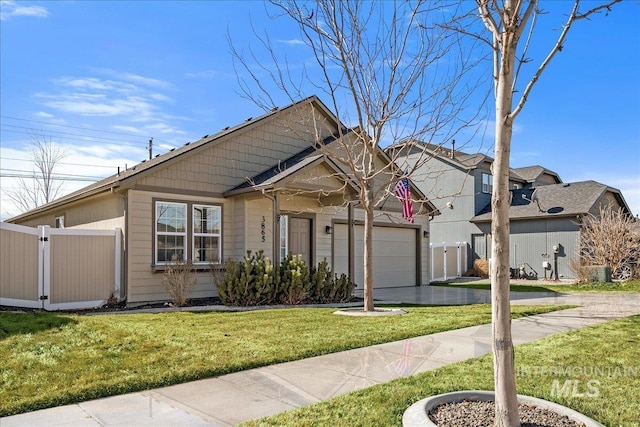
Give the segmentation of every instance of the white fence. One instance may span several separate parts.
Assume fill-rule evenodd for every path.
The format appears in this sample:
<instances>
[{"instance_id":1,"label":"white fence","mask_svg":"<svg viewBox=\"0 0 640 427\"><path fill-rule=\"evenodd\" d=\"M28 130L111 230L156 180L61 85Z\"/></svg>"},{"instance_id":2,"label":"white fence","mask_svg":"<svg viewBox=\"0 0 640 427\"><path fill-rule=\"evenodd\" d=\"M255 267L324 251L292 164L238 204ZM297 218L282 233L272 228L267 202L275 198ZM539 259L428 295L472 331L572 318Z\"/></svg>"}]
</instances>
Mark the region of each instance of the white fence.
<instances>
[{"instance_id":1,"label":"white fence","mask_svg":"<svg viewBox=\"0 0 640 427\"><path fill-rule=\"evenodd\" d=\"M103 305L109 298L113 297L119 300L123 298L122 279L122 231L118 228L111 230L94 230L60 229L41 226L34 228L0 222L0 305L56 310L94 308Z\"/></svg>"},{"instance_id":2,"label":"white fence","mask_svg":"<svg viewBox=\"0 0 640 427\"><path fill-rule=\"evenodd\" d=\"M467 242L457 242L453 245L444 243L440 244L430 244L431 262L431 281L443 281L462 276L466 269L467 263Z\"/></svg>"}]
</instances>

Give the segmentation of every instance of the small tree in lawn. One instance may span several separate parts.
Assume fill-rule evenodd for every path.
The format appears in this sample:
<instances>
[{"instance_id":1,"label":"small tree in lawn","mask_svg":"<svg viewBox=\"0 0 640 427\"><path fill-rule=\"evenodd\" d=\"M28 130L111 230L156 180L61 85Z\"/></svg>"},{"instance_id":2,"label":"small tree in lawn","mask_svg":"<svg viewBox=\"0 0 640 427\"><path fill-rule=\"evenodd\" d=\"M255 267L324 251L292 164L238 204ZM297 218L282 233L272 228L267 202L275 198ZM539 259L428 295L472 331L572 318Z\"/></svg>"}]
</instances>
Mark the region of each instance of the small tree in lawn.
<instances>
[{"instance_id":1,"label":"small tree in lawn","mask_svg":"<svg viewBox=\"0 0 640 427\"><path fill-rule=\"evenodd\" d=\"M542 12L539 8L540 2L536 0L476 0L477 14L483 22L485 31L475 34L465 24L454 27L459 33L472 35L474 39L484 39L493 51L493 69L495 105L495 150L492 170L494 181L491 203L492 211L492 260L491 275L494 381L496 401L495 426L520 426L517 404L513 343L511 335L511 320L509 296L509 237L510 233L509 214L511 195L509 189L510 154L513 125L516 117L522 110L534 86L555 55L562 50L568 33L574 23L602 10L610 10L611 6L622 0L613 0L597 6L590 2L591 9L582 13L579 0L575 0L557 40L543 61L535 65L528 79L520 79L524 74L525 65L531 61L527 54L534 31L537 16ZM517 92L521 93L518 99L514 98ZM526 82L523 86L518 85L519 81Z\"/></svg>"},{"instance_id":2,"label":"small tree in lawn","mask_svg":"<svg viewBox=\"0 0 640 427\"><path fill-rule=\"evenodd\" d=\"M359 187L357 201L364 214L364 311L373 311L373 227L375 208L383 204L401 177L408 177L428 159L427 153L407 170L400 170L393 161L402 154L400 150L390 154L392 161L383 166L379 162L382 144L402 141L448 141L460 129L474 120L481 108L467 111L469 99L479 85L477 77L467 78L468 71L473 70L482 59L472 53L473 46L461 46L459 35L447 31L435 23L448 19L447 1L386 2L319 0L314 2L298 1L269 1L279 15L289 18L297 29L292 46L305 48L311 58L302 67L292 66L279 53L267 35L257 37L267 55L266 60L251 52L238 51L231 42L232 55L242 70L237 73L249 77L239 79L242 94L268 112L278 106L276 99L280 93L289 101L297 101L318 92L338 119L350 128L340 129L329 145L319 135L320 116L307 120L303 138L312 137L311 144L340 166ZM292 124L290 132L301 132Z\"/></svg>"},{"instance_id":3,"label":"small tree in lawn","mask_svg":"<svg viewBox=\"0 0 640 427\"><path fill-rule=\"evenodd\" d=\"M61 146L53 142L51 138L32 132L31 157L33 165L32 176L18 179L16 189L8 191L7 195L20 210L27 211L50 202L54 200L60 193L63 182L55 178L55 171L59 164L66 156L66 150Z\"/></svg>"}]
</instances>

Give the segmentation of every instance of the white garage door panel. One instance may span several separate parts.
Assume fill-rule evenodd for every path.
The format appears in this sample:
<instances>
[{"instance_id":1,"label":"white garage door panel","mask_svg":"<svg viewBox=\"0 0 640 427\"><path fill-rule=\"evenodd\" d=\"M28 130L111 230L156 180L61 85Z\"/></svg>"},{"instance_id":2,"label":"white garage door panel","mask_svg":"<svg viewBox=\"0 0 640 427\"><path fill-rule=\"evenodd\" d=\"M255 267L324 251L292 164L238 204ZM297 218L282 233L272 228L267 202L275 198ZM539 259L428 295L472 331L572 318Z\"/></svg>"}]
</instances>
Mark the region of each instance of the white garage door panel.
<instances>
[{"instance_id":1,"label":"white garage door panel","mask_svg":"<svg viewBox=\"0 0 640 427\"><path fill-rule=\"evenodd\" d=\"M414 229L374 226L373 236L374 240L373 251L374 288L412 286L416 285L416 233ZM334 228L334 271L339 274L348 272L347 224L336 224ZM354 282L361 287L363 283L364 273L364 226L356 226L354 230L355 238L355 275Z\"/></svg>"}]
</instances>

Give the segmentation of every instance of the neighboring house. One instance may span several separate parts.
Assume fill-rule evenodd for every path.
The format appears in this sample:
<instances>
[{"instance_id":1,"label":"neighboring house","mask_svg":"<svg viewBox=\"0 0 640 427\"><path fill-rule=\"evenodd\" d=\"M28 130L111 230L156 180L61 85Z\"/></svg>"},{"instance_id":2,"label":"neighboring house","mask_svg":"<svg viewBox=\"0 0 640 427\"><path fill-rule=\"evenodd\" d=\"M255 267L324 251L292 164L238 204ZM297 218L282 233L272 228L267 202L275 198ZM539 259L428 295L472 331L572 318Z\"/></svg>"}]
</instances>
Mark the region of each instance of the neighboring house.
<instances>
[{"instance_id":1,"label":"neighboring house","mask_svg":"<svg viewBox=\"0 0 640 427\"><path fill-rule=\"evenodd\" d=\"M620 207L628 213L629 209L619 190L593 181L563 184L558 174L541 166L510 169L510 186L513 195L510 216L511 220L510 265L517 274L522 266L526 275L543 277L556 271L543 270L542 265L546 260L554 268L554 261L558 261L557 272L559 277L572 277L567 261L576 254L580 227L578 218L589 213L597 214L600 206L608 204L615 208ZM465 242L467 247L467 268L471 268L475 259L489 259L491 251L490 244L491 196L493 185L493 177L491 172L492 158L482 154L469 154L442 146L419 142L413 143L403 142L386 149L402 169L407 169L420 164L412 176L414 183L442 213L431 221L431 242L452 245ZM536 201L530 198L536 188ZM554 245L559 252L553 255Z\"/></svg>"},{"instance_id":2,"label":"neighboring house","mask_svg":"<svg viewBox=\"0 0 640 427\"><path fill-rule=\"evenodd\" d=\"M534 188L514 190L510 210L510 264L514 269L524 265L524 272L528 275L536 273L538 277L548 276L557 270L558 278L572 278L573 274L568 265L571 258L576 258L579 251L580 230L582 217L590 214L598 216L601 206L607 206L630 214L629 208L619 190L594 181L584 181L571 183L544 185ZM480 214L472 218L471 222L477 226L485 236L490 234L491 209L488 205ZM490 239L485 239L485 252L490 254ZM548 267L551 271L547 273L542 267L545 262L549 262Z\"/></svg>"},{"instance_id":3,"label":"neighboring house","mask_svg":"<svg viewBox=\"0 0 640 427\"><path fill-rule=\"evenodd\" d=\"M101 229L120 227L124 233L124 295L130 304L169 299L162 284L162 273L173 257L191 260L200 271L191 297L204 297L217 295L209 270L230 258L240 259L249 251L262 251L275 262L290 253L299 254L312 266L326 258L337 273L349 273L357 285L362 285L363 269L363 215L357 203L358 186L341 165L318 149L319 145L347 143L351 133L315 96L244 122L141 163L43 206L13 218L9 222L30 226L63 224L68 228ZM428 283L429 218L438 212L414 186L415 197L424 201L415 205L416 219L413 225L402 218L402 206L392 193L376 211L374 231L374 287L419 285ZM391 164L381 149L378 160L382 164Z\"/></svg>"}]
</instances>

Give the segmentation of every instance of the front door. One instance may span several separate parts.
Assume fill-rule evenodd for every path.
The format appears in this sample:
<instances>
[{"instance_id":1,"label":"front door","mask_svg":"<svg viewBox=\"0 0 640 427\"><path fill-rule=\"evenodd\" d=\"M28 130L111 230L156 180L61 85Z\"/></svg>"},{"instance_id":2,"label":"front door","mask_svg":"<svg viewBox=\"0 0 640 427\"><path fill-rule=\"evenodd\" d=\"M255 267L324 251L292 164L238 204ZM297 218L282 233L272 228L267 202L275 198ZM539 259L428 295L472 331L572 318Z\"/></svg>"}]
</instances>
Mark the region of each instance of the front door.
<instances>
[{"instance_id":1,"label":"front door","mask_svg":"<svg viewBox=\"0 0 640 427\"><path fill-rule=\"evenodd\" d=\"M290 237L289 242L289 252L294 255L301 255L307 266L311 267L311 219L307 218L301 218L289 217L289 233Z\"/></svg>"}]
</instances>

